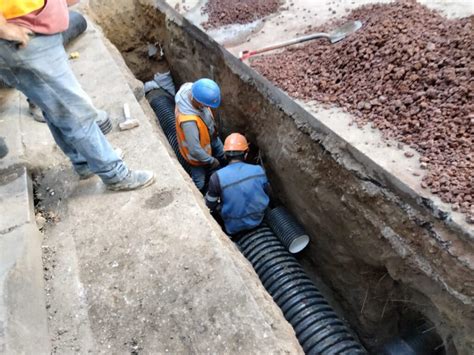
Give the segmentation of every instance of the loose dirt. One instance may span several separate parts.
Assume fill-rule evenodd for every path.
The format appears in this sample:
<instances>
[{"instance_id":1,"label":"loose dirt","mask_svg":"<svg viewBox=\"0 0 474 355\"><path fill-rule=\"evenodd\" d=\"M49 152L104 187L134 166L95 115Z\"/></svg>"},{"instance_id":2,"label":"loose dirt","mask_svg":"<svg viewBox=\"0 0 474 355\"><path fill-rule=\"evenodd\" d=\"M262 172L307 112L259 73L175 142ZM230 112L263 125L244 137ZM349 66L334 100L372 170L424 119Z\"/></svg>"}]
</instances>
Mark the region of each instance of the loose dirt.
<instances>
[{"instance_id":1,"label":"loose dirt","mask_svg":"<svg viewBox=\"0 0 474 355\"><path fill-rule=\"evenodd\" d=\"M452 209L466 213L468 222L474 223L474 136L473 65L474 47L472 41L473 17L454 20L449 20L413 1L404 1L386 5L371 5L360 7L349 14L342 22L351 19L361 19L365 27L343 42L333 45L318 41L302 46L290 48L281 53L254 58L250 63L253 67L295 98L339 105L354 115L356 123L360 126L368 123L381 130L386 138L393 138L412 147L421 153L420 166L428 171L421 184L423 188L428 188L445 202L452 204ZM308 28L308 32L319 30Z\"/></svg>"},{"instance_id":2,"label":"loose dirt","mask_svg":"<svg viewBox=\"0 0 474 355\"><path fill-rule=\"evenodd\" d=\"M209 17L208 21L204 24L204 28L208 29L233 24L244 24L252 22L258 19L263 18L277 11L281 4L281 0L243 0L239 1L229 0L209 0L203 9L203 13L207 13Z\"/></svg>"}]
</instances>

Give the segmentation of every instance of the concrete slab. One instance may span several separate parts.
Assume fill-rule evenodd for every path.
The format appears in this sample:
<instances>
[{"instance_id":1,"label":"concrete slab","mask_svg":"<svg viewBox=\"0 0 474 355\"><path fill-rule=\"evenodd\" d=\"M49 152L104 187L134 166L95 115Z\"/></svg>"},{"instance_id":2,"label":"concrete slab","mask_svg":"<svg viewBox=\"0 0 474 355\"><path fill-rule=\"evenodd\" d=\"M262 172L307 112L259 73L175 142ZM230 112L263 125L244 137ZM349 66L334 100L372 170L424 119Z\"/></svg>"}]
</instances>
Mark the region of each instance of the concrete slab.
<instances>
[{"instance_id":1,"label":"concrete slab","mask_svg":"<svg viewBox=\"0 0 474 355\"><path fill-rule=\"evenodd\" d=\"M9 231L28 223L34 223L34 215L31 207L32 205L32 196L28 193L32 191L30 180L26 172L26 168L18 166L2 172L0 176L0 216L2 216L0 220L0 234L5 234Z\"/></svg>"},{"instance_id":2,"label":"concrete slab","mask_svg":"<svg viewBox=\"0 0 474 355\"><path fill-rule=\"evenodd\" d=\"M19 167L0 177L0 322L0 353L13 354L47 354L50 350L45 303L41 254L42 235L38 231L34 220L31 182L24 167Z\"/></svg>"},{"instance_id":3,"label":"concrete slab","mask_svg":"<svg viewBox=\"0 0 474 355\"><path fill-rule=\"evenodd\" d=\"M148 189L127 193L109 193L97 177L80 183L64 158L50 166L39 185L54 188L54 196L46 195L42 203L57 213L60 222L46 230L44 261L50 333L54 353L80 352L111 353L137 352L152 353L302 353L291 327L261 285L250 265L222 232L207 212L200 195L175 161L170 157L153 118L146 117L105 45L101 34L91 25L85 36L74 43L70 50L80 52L80 59L70 62L82 85L99 107L108 111L114 124L114 131L108 136L112 144L121 148L131 168L149 168L157 173L157 183ZM126 101L130 106L132 116L140 120L140 128L120 133L116 126L122 116L122 106Z\"/></svg>"}]
</instances>

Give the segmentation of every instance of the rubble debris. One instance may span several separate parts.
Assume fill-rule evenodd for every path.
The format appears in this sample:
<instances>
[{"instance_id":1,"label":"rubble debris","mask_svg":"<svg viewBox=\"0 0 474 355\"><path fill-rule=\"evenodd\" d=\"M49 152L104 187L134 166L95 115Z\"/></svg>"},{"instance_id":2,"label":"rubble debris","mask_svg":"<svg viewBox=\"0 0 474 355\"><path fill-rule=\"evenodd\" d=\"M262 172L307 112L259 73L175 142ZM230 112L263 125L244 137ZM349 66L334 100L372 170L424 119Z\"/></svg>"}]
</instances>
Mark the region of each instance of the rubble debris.
<instances>
[{"instance_id":1,"label":"rubble debris","mask_svg":"<svg viewBox=\"0 0 474 355\"><path fill-rule=\"evenodd\" d=\"M81 58L80 57L80 53L75 51L76 52L71 52L69 55L69 59L73 60Z\"/></svg>"},{"instance_id":2,"label":"rubble debris","mask_svg":"<svg viewBox=\"0 0 474 355\"><path fill-rule=\"evenodd\" d=\"M474 193L474 129L473 124L474 110L473 73L474 46L472 41L473 17L453 20L449 20L412 0L383 5L379 4L364 6L356 9L340 22L357 19L363 20L364 28L344 41L334 45L319 41L288 49L281 53L254 58L250 63L253 67L295 98L337 104L354 115L358 126L369 123L381 130L385 137L394 139L422 153L421 167L428 170L421 187L428 188L445 202L458 205L461 212L469 214L467 220L472 220Z\"/></svg>"},{"instance_id":3,"label":"rubble debris","mask_svg":"<svg viewBox=\"0 0 474 355\"><path fill-rule=\"evenodd\" d=\"M280 0L261 0L257 1L253 0L243 0L239 1L227 0L209 0L203 9L203 13L207 13L209 17L207 22L203 24L204 29L214 28L226 25L235 24L246 24L265 17L277 11L282 4Z\"/></svg>"}]
</instances>

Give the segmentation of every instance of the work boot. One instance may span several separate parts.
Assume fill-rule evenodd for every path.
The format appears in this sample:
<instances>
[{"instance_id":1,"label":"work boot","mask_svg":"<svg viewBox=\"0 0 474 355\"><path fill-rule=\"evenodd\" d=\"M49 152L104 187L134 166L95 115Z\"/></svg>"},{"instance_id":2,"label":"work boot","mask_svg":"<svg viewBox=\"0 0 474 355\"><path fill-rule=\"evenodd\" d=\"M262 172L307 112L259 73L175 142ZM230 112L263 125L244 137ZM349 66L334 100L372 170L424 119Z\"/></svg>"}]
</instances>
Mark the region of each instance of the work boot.
<instances>
[{"instance_id":1,"label":"work boot","mask_svg":"<svg viewBox=\"0 0 474 355\"><path fill-rule=\"evenodd\" d=\"M155 180L155 176L152 171L138 170L136 171L130 171L124 179L116 183L112 184L107 184L107 189L114 191L127 191L139 189L144 188L153 184Z\"/></svg>"}]
</instances>

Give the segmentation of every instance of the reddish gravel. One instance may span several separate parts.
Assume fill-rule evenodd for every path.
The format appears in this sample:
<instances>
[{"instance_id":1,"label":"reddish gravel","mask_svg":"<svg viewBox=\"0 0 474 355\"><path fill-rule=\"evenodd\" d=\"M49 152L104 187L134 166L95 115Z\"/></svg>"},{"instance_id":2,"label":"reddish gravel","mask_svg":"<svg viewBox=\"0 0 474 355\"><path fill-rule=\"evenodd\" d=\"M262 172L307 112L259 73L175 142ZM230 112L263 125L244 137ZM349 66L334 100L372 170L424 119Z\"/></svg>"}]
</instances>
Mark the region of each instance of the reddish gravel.
<instances>
[{"instance_id":1,"label":"reddish gravel","mask_svg":"<svg viewBox=\"0 0 474 355\"><path fill-rule=\"evenodd\" d=\"M203 25L206 29L219 27L221 26L233 24L246 24L267 16L277 11L281 4L281 0L241 0L237 1L231 0L209 0L202 12L209 14L209 20Z\"/></svg>"},{"instance_id":2,"label":"reddish gravel","mask_svg":"<svg viewBox=\"0 0 474 355\"><path fill-rule=\"evenodd\" d=\"M252 66L296 99L315 100L341 106L353 114L359 126L371 122L372 126L379 128L387 138L393 138L410 146L422 154L420 166L428 171L421 184L423 188L428 188L445 202L452 203L452 209L467 213L467 221L474 223L474 75L473 17L455 20L448 20L411 0L387 5L373 5L357 8L347 18L363 20L365 27L348 39L335 45L318 42L291 48L280 54L254 58L251 62ZM410 154L405 154L407 159L411 158Z\"/></svg>"}]
</instances>

